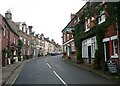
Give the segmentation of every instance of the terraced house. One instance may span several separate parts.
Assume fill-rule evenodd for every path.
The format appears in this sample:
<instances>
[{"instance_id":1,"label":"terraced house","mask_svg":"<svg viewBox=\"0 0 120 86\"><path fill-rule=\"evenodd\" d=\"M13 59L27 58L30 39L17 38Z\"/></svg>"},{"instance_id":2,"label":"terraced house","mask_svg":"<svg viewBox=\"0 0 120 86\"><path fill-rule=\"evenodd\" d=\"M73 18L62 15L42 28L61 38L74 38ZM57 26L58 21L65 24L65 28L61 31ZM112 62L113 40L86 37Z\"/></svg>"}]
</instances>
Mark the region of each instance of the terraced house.
<instances>
[{"instance_id":1,"label":"terraced house","mask_svg":"<svg viewBox=\"0 0 120 86\"><path fill-rule=\"evenodd\" d=\"M31 28L29 28L25 22L14 22L12 19L12 15L10 11L8 11L5 13L5 17L10 27L10 29L11 27L13 31L19 35L19 38L22 42L23 46L22 47L20 60L22 60L30 58L31 54L31 39L30 32ZM18 57L13 58L17 61L18 61ZM14 42L17 42L18 40L17 38L17 41L15 41L16 37L14 40ZM14 52L14 54L18 54L18 52Z\"/></svg>"},{"instance_id":2,"label":"terraced house","mask_svg":"<svg viewBox=\"0 0 120 86\"><path fill-rule=\"evenodd\" d=\"M69 59L76 60L77 59L76 56L76 52L74 39L73 35L74 33L72 31L73 27L75 27L76 23L75 14L71 14L71 20L67 25L62 31L63 35L62 37L63 41L62 39L63 45L63 53L64 57L68 57Z\"/></svg>"},{"instance_id":3,"label":"terraced house","mask_svg":"<svg viewBox=\"0 0 120 86\"><path fill-rule=\"evenodd\" d=\"M24 22L16 22L16 24L18 27L18 32L20 36L20 40L21 39L23 43L22 52L22 57L23 59L27 59L30 58L31 52L30 54L31 49L30 45L31 47L31 36L28 34L30 34L30 30L26 23Z\"/></svg>"},{"instance_id":4,"label":"terraced house","mask_svg":"<svg viewBox=\"0 0 120 86\"><path fill-rule=\"evenodd\" d=\"M1 49L2 45L2 32L3 30L0 26L0 63L2 66L2 47Z\"/></svg>"},{"instance_id":5,"label":"terraced house","mask_svg":"<svg viewBox=\"0 0 120 86\"><path fill-rule=\"evenodd\" d=\"M74 39L73 39L75 43L76 47L76 54L77 60L83 60L80 62L84 62L84 64L97 64L102 65L109 60L114 61L118 64L119 62L118 51L119 53L118 46L118 37L117 30L118 28L116 18L117 20L116 13L117 9L116 8L116 3L108 2L87 2L75 15L75 16L68 24L63 30L63 51L65 52L65 51L67 52L67 56L71 58L72 57L74 57L68 53L72 52L68 49L73 47L71 45L67 44L71 41L65 42L64 41L65 40L67 40L67 37L71 32L70 33L71 27L72 27L76 30L72 31L72 34L74 34ZM72 25L72 22L75 22L75 25ZM66 49L65 45L68 47L70 48ZM68 32L69 30L69 34Z\"/></svg>"},{"instance_id":6,"label":"terraced house","mask_svg":"<svg viewBox=\"0 0 120 86\"><path fill-rule=\"evenodd\" d=\"M12 29L14 28L11 28L7 20L8 19L12 19L11 15L10 17L11 14L7 15L9 14L6 14L6 15L4 18L1 14L0 17L1 24L0 25L3 30L2 33L2 66L4 66L8 64L10 64L14 62L14 58L18 57L17 56L18 47L17 49L17 47L19 35ZM8 13L10 13L8 10L7 13Z\"/></svg>"}]
</instances>

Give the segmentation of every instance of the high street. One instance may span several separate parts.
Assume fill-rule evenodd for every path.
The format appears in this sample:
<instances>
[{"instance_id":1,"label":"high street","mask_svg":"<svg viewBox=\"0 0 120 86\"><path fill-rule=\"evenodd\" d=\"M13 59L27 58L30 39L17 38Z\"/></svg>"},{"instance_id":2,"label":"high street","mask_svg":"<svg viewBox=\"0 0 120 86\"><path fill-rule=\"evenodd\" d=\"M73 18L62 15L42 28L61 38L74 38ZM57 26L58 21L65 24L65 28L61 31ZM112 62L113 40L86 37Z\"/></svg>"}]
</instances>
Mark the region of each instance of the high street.
<instances>
[{"instance_id":1,"label":"high street","mask_svg":"<svg viewBox=\"0 0 120 86\"><path fill-rule=\"evenodd\" d=\"M61 58L61 56L46 56L48 57L38 58L30 61L26 64L25 64L21 72L16 80L14 84L62 84L66 85L71 84L114 84L117 82L112 81L97 75L93 73L76 66L68 63Z\"/></svg>"}]
</instances>

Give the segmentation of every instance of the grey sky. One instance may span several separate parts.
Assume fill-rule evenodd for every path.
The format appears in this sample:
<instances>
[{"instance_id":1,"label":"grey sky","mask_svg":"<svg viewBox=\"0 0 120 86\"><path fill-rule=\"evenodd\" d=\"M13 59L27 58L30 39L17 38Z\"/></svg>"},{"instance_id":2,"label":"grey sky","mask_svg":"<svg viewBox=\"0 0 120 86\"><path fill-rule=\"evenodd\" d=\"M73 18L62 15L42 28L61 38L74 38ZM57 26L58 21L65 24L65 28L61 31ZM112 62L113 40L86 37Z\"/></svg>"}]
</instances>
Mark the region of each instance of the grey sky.
<instances>
[{"instance_id":1,"label":"grey sky","mask_svg":"<svg viewBox=\"0 0 120 86\"><path fill-rule=\"evenodd\" d=\"M1 0L0 11L0 12L4 17L6 10L10 9L12 11L13 17L13 21L18 22L26 22L27 25L32 25L33 27L33 32L34 30L36 34L40 33L38 34L44 33L45 37L49 37L50 39L54 39L56 43L62 44L62 40L61 37L62 35L61 30L67 25L70 20L70 15L71 13L75 13L85 4L85 0Z\"/></svg>"}]
</instances>

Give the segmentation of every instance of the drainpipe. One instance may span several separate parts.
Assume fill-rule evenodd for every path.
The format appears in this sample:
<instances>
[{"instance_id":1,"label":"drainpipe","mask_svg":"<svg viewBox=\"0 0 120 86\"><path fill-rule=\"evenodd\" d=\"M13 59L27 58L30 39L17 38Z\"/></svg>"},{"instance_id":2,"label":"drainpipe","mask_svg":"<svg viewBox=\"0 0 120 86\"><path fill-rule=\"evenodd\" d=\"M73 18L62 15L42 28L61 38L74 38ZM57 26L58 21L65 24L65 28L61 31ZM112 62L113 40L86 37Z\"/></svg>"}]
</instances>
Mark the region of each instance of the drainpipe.
<instances>
[{"instance_id":1,"label":"drainpipe","mask_svg":"<svg viewBox=\"0 0 120 86\"><path fill-rule=\"evenodd\" d=\"M116 24L117 34L118 46L118 52L119 64L119 69L120 67L120 32L119 26L118 22L119 24L118 19L118 15L119 11L118 13L119 8L119 4L120 2L117 2L117 7L115 7L116 11Z\"/></svg>"},{"instance_id":2,"label":"drainpipe","mask_svg":"<svg viewBox=\"0 0 120 86\"><path fill-rule=\"evenodd\" d=\"M8 30L8 48L9 52L7 56L9 57L7 57L8 63L9 64L11 64L11 58L12 60L10 53L10 30Z\"/></svg>"}]
</instances>

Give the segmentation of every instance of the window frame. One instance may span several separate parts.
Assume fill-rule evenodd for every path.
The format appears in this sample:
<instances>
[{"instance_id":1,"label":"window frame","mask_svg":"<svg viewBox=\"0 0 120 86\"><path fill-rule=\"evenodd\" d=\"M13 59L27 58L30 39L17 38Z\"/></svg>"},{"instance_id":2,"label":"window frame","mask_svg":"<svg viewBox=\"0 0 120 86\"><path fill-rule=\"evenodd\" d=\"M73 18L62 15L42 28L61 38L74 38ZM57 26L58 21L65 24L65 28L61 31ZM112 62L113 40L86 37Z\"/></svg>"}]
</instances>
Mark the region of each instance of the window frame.
<instances>
[{"instance_id":1,"label":"window frame","mask_svg":"<svg viewBox=\"0 0 120 86\"><path fill-rule=\"evenodd\" d=\"M101 10L99 16L98 20L98 24L100 24L106 21L105 11L103 10Z\"/></svg>"},{"instance_id":2,"label":"window frame","mask_svg":"<svg viewBox=\"0 0 120 86\"><path fill-rule=\"evenodd\" d=\"M90 18L86 18L85 25L85 32L89 31L90 29Z\"/></svg>"}]
</instances>

